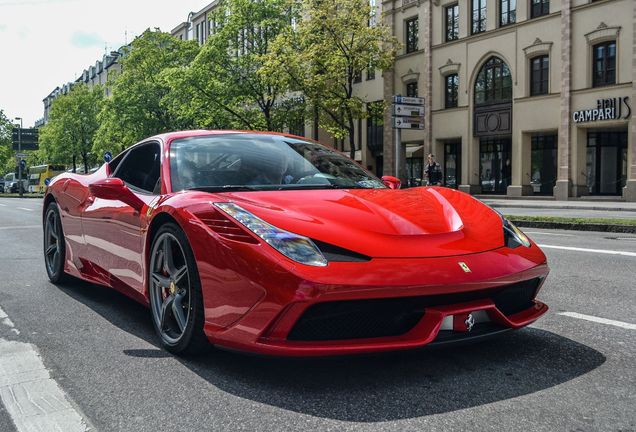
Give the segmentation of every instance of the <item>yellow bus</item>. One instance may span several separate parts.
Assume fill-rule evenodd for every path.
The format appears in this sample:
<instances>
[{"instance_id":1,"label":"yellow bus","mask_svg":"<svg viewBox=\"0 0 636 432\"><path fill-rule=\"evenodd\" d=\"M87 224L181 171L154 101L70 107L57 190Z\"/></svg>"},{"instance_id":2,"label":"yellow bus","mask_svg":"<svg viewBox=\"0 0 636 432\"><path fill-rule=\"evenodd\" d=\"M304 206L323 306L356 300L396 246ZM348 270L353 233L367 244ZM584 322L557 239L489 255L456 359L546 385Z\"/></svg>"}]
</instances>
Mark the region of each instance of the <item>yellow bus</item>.
<instances>
[{"instance_id":1,"label":"yellow bus","mask_svg":"<svg viewBox=\"0 0 636 432\"><path fill-rule=\"evenodd\" d=\"M52 164L33 166L29 168L29 180L28 191L36 193L45 193L47 186L47 179L49 180L60 173L65 172L66 168L64 165Z\"/></svg>"}]
</instances>

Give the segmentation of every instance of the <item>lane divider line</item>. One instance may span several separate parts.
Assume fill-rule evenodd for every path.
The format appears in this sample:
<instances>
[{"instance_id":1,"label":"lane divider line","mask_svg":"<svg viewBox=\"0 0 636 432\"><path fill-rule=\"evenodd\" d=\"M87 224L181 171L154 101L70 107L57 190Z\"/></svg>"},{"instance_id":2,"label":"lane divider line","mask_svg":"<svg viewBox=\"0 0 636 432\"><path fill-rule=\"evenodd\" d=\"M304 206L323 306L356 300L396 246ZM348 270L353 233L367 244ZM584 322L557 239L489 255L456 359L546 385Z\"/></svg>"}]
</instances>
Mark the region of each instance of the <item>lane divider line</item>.
<instances>
[{"instance_id":1,"label":"lane divider line","mask_svg":"<svg viewBox=\"0 0 636 432\"><path fill-rule=\"evenodd\" d=\"M19 209L31 212L31 211L35 211L33 209L22 207L17 207L17 209Z\"/></svg>"},{"instance_id":2,"label":"lane divider line","mask_svg":"<svg viewBox=\"0 0 636 432\"><path fill-rule=\"evenodd\" d=\"M535 231L524 231L525 234L530 234L534 235L536 234L540 235L553 236L572 237L575 235L571 234L555 233L551 233Z\"/></svg>"},{"instance_id":3,"label":"lane divider line","mask_svg":"<svg viewBox=\"0 0 636 432\"><path fill-rule=\"evenodd\" d=\"M603 318L578 313L574 312L559 312L558 315L560 315L583 320L614 326L630 330L636 330L636 324L633 324L620 321Z\"/></svg>"},{"instance_id":4,"label":"lane divider line","mask_svg":"<svg viewBox=\"0 0 636 432\"><path fill-rule=\"evenodd\" d=\"M4 230L21 229L27 229L40 228L43 226L39 225L21 225L17 226L14 226L0 227L0 230Z\"/></svg>"},{"instance_id":5,"label":"lane divider line","mask_svg":"<svg viewBox=\"0 0 636 432\"><path fill-rule=\"evenodd\" d=\"M616 255L628 256L632 257L636 257L636 252L623 251L609 250L593 249L573 247L552 245L542 244L537 245L542 248L555 249L583 252L603 254Z\"/></svg>"},{"instance_id":6,"label":"lane divider line","mask_svg":"<svg viewBox=\"0 0 636 432\"><path fill-rule=\"evenodd\" d=\"M35 346L31 344L17 341L13 341L0 338L0 398L15 425L18 432L45 431L86 432L94 429L87 420L83 417L57 382L51 376L50 372L44 365L42 359ZM4 316L3 323L7 325L8 315L0 308L0 313Z\"/></svg>"}]
</instances>

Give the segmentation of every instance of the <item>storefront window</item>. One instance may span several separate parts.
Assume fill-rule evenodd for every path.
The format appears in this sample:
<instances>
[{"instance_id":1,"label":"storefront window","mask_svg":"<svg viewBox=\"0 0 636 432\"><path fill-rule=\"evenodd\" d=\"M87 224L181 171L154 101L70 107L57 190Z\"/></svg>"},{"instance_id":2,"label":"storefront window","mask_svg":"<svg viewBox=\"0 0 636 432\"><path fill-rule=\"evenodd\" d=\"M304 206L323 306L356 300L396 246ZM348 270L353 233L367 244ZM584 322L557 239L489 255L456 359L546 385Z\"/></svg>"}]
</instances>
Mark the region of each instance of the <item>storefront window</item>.
<instances>
[{"instance_id":1,"label":"storefront window","mask_svg":"<svg viewBox=\"0 0 636 432\"><path fill-rule=\"evenodd\" d=\"M511 183L511 142L510 138L480 138L480 180L482 193L503 194L507 193L507 188Z\"/></svg>"},{"instance_id":2,"label":"storefront window","mask_svg":"<svg viewBox=\"0 0 636 432\"><path fill-rule=\"evenodd\" d=\"M586 172L588 192L591 195L622 195L622 190L626 183L627 165L627 131L588 131L587 140L587 161Z\"/></svg>"},{"instance_id":3,"label":"storefront window","mask_svg":"<svg viewBox=\"0 0 636 432\"><path fill-rule=\"evenodd\" d=\"M553 134L540 134L531 136L531 186L535 195L552 195L556 184L557 168L557 136Z\"/></svg>"},{"instance_id":4,"label":"storefront window","mask_svg":"<svg viewBox=\"0 0 636 432\"><path fill-rule=\"evenodd\" d=\"M444 182L445 186L457 189L461 181L461 140L452 140L444 143L444 164L443 168Z\"/></svg>"}]
</instances>

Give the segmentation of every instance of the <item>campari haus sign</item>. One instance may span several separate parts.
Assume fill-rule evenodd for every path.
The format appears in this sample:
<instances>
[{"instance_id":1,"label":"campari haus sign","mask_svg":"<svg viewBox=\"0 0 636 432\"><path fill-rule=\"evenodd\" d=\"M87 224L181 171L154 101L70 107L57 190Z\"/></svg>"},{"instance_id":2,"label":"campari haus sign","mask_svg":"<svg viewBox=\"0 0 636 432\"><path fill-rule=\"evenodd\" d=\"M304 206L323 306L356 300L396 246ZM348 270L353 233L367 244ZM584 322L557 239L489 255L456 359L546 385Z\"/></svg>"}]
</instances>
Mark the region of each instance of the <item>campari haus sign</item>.
<instances>
[{"instance_id":1,"label":"campari haus sign","mask_svg":"<svg viewBox=\"0 0 636 432\"><path fill-rule=\"evenodd\" d=\"M575 123L593 122L596 121L629 119L632 113L630 104L629 97L625 96L626 97L605 98L597 100L597 104L595 108L586 109L573 112L572 116Z\"/></svg>"}]
</instances>

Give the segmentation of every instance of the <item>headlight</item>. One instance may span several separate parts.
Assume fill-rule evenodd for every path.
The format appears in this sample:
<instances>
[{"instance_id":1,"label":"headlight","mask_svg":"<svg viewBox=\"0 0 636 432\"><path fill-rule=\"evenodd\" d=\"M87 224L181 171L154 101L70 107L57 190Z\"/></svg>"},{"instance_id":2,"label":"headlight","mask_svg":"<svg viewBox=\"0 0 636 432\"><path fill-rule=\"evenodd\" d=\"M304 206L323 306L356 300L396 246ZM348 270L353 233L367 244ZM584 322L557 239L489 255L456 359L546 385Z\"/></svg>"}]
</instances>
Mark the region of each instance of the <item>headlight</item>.
<instances>
[{"instance_id":1,"label":"headlight","mask_svg":"<svg viewBox=\"0 0 636 432\"><path fill-rule=\"evenodd\" d=\"M502 216L504 235L505 242L508 247L513 248L522 245L529 248L531 244L529 238L517 227L511 222Z\"/></svg>"},{"instance_id":2,"label":"headlight","mask_svg":"<svg viewBox=\"0 0 636 432\"><path fill-rule=\"evenodd\" d=\"M228 202L213 203L218 208L229 215L266 242L275 249L292 260L306 265L317 266L326 266L328 262L312 240L306 237L283 230L272 225L249 212L236 204Z\"/></svg>"}]
</instances>

